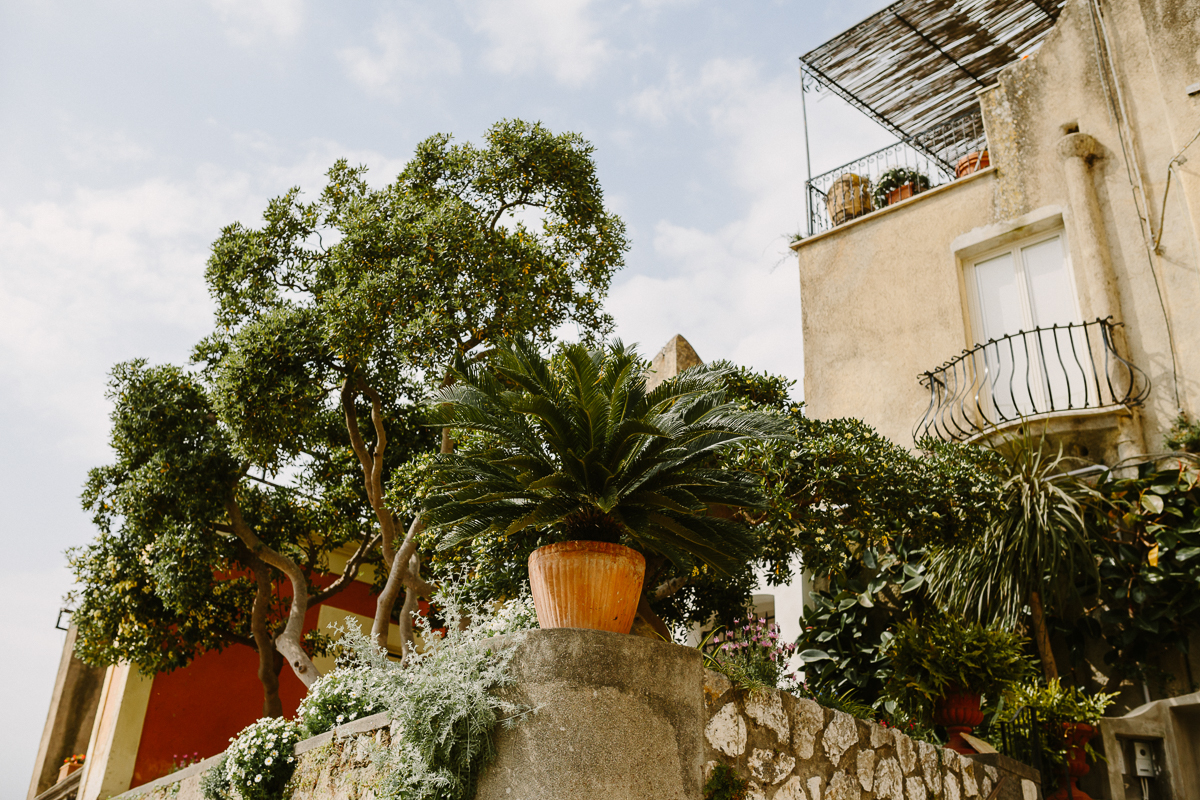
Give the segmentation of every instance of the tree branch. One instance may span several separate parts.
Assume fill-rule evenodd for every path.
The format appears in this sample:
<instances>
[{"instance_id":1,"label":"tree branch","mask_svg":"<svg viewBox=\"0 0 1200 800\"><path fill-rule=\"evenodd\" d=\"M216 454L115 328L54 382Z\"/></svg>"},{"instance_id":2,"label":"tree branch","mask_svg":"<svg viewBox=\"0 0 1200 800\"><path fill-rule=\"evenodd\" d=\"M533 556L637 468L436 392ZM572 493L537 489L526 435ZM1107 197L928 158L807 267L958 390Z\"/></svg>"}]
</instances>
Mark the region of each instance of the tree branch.
<instances>
[{"instance_id":1,"label":"tree branch","mask_svg":"<svg viewBox=\"0 0 1200 800\"><path fill-rule=\"evenodd\" d=\"M357 550L347 561L342 574L332 583L324 589L311 596L309 600L309 607L314 606L326 600L343 589L355 579L366 556L379 542L382 535L377 533L373 534L364 534L364 536Z\"/></svg>"},{"instance_id":2,"label":"tree branch","mask_svg":"<svg viewBox=\"0 0 1200 800\"><path fill-rule=\"evenodd\" d=\"M311 686L321 675L301 645L305 613L308 609L308 591L307 582L300 568L294 561L271 548L259 538L244 520L239 506L231 491L225 501L225 507L235 533L253 555L284 573L289 579L293 592L286 624L275 640L275 646L286 659L299 679L307 686Z\"/></svg>"}]
</instances>

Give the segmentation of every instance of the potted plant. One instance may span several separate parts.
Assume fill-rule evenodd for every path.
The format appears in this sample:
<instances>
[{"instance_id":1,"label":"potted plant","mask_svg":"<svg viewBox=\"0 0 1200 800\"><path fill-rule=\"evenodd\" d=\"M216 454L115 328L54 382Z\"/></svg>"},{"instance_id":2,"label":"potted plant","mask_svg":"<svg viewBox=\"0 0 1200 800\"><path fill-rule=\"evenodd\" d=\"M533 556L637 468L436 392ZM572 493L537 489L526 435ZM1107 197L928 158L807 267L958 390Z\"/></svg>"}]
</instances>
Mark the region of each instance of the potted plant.
<instances>
[{"instance_id":1,"label":"potted plant","mask_svg":"<svg viewBox=\"0 0 1200 800\"><path fill-rule=\"evenodd\" d=\"M915 194L930 188L930 182L928 177L918 171L902 167L896 167L883 172L874 185L873 200L876 207L881 208L911 197Z\"/></svg>"},{"instance_id":2,"label":"potted plant","mask_svg":"<svg viewBox=\"0 0 1200 800\"><path fill-rule=\"evenodd\" d=\"M85 754L74 754L65 758L59 769L57 781L60 782L75 772L82 768L85 760Z\"/></svg>"},{"instance_id":3,"label":"potted plant","mask_svg":"<svg viewBox=\"0 0 1200 800\"><path fill-rule=\"evenodd\" d=\"M827 210L833 225L840 225L849 220L863 215L873 210L870 181L856 174L846 173L837 177L831 185L826 197Z\"/></svg>"},{"instance_id":4,"label":"potted plant","mask_svg":"<svg viewBox=\"0 0 1200 800\"><path fill-rule=\"evenodd\" d=\"M1048 764L1058 779L1058 789L1045 800L1062 800L1069 797L1075 800L1092 800L1076 786L1078 779L1090 771L1086 758L1096 755L1089 743L1098 731L1099 720L1117 695L1101 693L1090 694L1073 687L1063 687L1056 677L1044 685L1024 684L1015 686L1010 697L1010 718L1027 708L1033 710L1043 727L1043 763Z\"/></svg>"},{"instance_id":5,"label":"potted plant","mask_svg":"<svg viewBox=\"0 0 1200 800\"><path fill-rule=\"evenodd\" d=\"M923 621L912 619L899 625L886 650L892 669L892 676L885 690L889 701L902 707L908 716L915 719L929 718L946 729L949 739L947 747L961 753L976 752L962 737L983 722L982 698L997 699L1015 683L1028 677L1032 664L1024 652L1029 640L1019 634L964 621L951 615L931 617Z\"/></svg>"},{"instance_id":6,"label":"potted plant","mask_svg":"<svg viewBox=\"0 0 1200 800\"><path fill-rule=\"evenodd\" d=\"M485 534L551 540L529 556L531 590L541 627L580 627L628 633L640 603L646 556L689 570L702 564L721 573L733 573L755 556L755 541L743 523L708 512L713 505L762 508L763 500L750 474L714 469L711 457L722 449L751 438L788 437L782 418L762 412L742 410L724 399L725 369L696 367L646 392L646 362L619 342L597 350L578 344L561 346L552 358L545 358L531 343L519 340L493 350L492 365L459 366L454 383L431 398L435 424L474 434L471 443L435 462L423 517L429 530L440 536L442 548Z\"/></svg>"},{"instance_id":7,"label":"potted plant","mask_svg":"<svg viewBox=\"0 0 1200 800\"><path fill-rule=\"evenodd\" d=\"M985 149L981 151L974 151L961 157L956 164L955 177L959 178L977 171L987 168L990 164L989 151Z\"/></svg>"}]
</instances>

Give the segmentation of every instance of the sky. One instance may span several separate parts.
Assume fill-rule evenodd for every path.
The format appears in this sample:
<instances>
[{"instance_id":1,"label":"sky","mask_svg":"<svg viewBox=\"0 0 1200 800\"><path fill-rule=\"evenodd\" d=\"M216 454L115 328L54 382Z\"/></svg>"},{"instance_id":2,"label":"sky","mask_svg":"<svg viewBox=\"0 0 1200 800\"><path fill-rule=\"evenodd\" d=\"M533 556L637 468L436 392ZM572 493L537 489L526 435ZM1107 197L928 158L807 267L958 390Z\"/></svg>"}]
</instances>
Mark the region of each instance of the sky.
<instances>
[{"instance_id":1,"label":"sky","mask_svg":"<svg viewBox=\"0 0 1200 800\"><path fill-rule=\"evenodd\" d=\"M806 164L797 58L885 4L879 0L707 3L684 0L461 0L319 4L304 0L181 0L171 3L0 0L0 542L0 591L9 651L0 663L0 798L25 796L62 649L55 618L72 581L63 553L94 535L78 499L88 469L109 462L106 375L115 363L133 358L180 363L211 324L212 305L202 279L208 249L224 224L257 224L268 200L295 185L313 195L338 157L366 165L376 185L392 179L421 140L440 131L474 142L497 120L515 117L582 134L591 143L608 205L625 219L632 247L607 299L618 335L650 356L678 332L707 360L726 359L803 381L799 280L786 241L802 226ZM807 95L813 175L891 142L885 132L834 97Z\"/></svg>"}]
</instances>

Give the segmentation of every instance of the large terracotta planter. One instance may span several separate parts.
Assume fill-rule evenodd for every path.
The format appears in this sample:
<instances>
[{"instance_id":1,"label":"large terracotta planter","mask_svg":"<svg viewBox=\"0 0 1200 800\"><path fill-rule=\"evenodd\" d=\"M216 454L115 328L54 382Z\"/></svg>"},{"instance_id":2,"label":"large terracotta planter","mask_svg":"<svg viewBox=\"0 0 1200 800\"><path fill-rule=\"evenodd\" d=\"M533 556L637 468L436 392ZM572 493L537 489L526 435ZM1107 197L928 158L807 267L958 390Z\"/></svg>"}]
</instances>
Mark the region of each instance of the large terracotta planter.
<instances>
[{"instance_id":1,"label":"large terracotta planter","mask_svg":"<svg viewBox=\"0 0 1200 800\"><path fill-rule=\"evenodd\" d=\"M935 710L935 722L945 727L949 738L946 747L961 754L971 754L977 752L962 737L962 733L969 733L983 722L984 718L981 709L981 698L979 694L951 688L944 697L938 700Z\"/></svg>"},{"instance_id":2,"label":"large terracotta planter","mask_svg":"<svg viewBox=\"0 0 1200 800\"><path fill-rule=\"evenodd\" d=\"M626 634L630 631L637 611L645 569L645 559L639 552L619 544L585 541L572 541L544 546L531 554L528 561L531 588L540 627L544 629L564 627L600 630Z\"/></svg>"},{"instance_id":3,"label":"large terracotta planter","mask_svg":"<svg viewBox=\"0 0 1200 800\"><path fill-rule=\"evenodd\" d=\"M1066 774L1061 776L1059 788L1045 800L1064 800L1069 797L1073 800L1092 800L1092 798L1077 787L1077 780L1090 771L1085 747L1097 732L1096 728L1086 723L1076 722L1062 722L1067 763Z\"/></svg>"}]
</instances>

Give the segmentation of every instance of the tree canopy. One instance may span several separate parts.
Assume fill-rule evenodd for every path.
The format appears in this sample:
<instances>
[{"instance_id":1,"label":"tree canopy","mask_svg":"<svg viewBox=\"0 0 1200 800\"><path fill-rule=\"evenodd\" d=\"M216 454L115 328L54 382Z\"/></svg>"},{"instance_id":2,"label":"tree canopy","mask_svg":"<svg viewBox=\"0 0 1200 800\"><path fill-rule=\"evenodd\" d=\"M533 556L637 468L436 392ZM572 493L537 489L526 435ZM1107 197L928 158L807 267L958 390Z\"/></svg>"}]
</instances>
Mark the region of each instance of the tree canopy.
<instances>
[{"instance_id":1,"label":"tree canopy","mask_svg":"<svg viewBox=\"0 0 1200 800\"><path fill-rule=\"evenodd\" d=\"M229 224L214 242L205 277L217 306L214 330L193 349L193 369L129 362L114 369L112 385L114 464L93 471L83 500L99 527L98 540L70 556L77 575L82 652L98 662L129 659L150 670L178 667L206 649L256 641L263 666L282 653L307 683L317 676L300 635L305 608L330 594L329 579L319 579L335 549L350 559L340 587L366 562L376 565L376 641L384 642L402 588L407 604L430 592L416 552L420 504L414 490L424 454L453 449L452 440L423 425L422 400L429 390L445 384L454 360L480 358L499 338L521 335L546 343L563 324L596 339L612 327L601 302L627 248L623 223L605 208L591 146L576 134L555 134L540 125L511 119L492 126L481 145L455 144L447 134L427 138L394 181L377 189L368 183L365 167L336 162L319 197L307 201L297 187L268 202L260 227Z\"/></svg>"}]
</instances>

